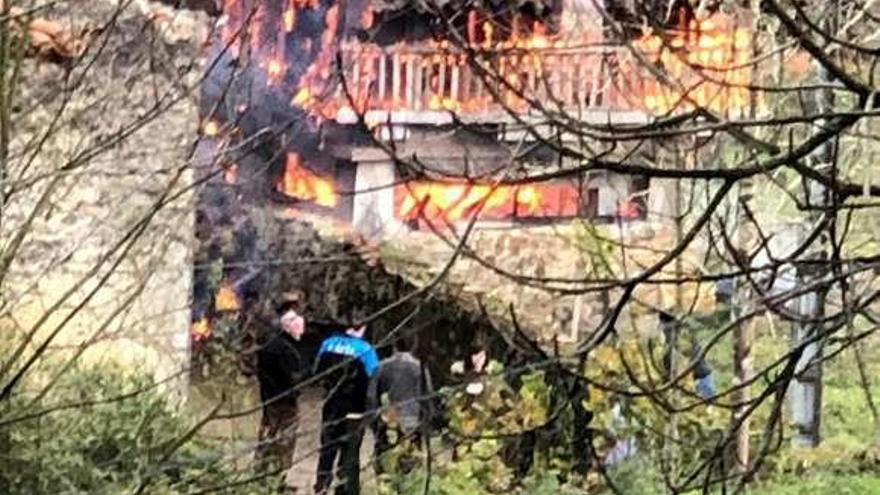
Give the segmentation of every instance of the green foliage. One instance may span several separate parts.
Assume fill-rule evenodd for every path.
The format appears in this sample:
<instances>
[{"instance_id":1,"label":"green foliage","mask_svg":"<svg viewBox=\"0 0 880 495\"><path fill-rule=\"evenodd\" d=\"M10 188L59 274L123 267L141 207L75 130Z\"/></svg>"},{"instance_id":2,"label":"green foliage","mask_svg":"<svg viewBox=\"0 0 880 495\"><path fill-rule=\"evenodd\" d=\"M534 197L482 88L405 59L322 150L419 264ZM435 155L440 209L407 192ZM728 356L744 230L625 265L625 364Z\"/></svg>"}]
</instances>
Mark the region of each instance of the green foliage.
<instances>
[{"instance_id":1,"label":"green foliage","mask_svg":"<svg viewBox=\"0 0 880 495\"><path fill-rule=\"evenodd\" d=\"M819 471L808 476L783 476L775 479L771 482L760 485L750 492L753 495L799 495L807 493L820 494L832 493L836 495L874 495L880 492L880 478L875 474L839 474Z\"/></svg>"},{"instance_id":2,"label":"green foliage","mask_svg":"<svg viewBox=\"0 0 880 495\"><path fill-rule=\"evenodd\" d=\"M540 430L550 422L552 389L543 370L531 371L520 376L516 388L503 377L503 366L491 361L487 367L488 374L467 386L442 389L450 427L444 436L448 441L433 438L432 451L440 453L433 456L430 493L444 495L476 495L508 492L526 494L568 494L587 493L564 479L571 478L570 459L571 453L558 443L540 441L534 448L534 460L532 472L518 481L508 462L521 446L519 442L522 434ZM379 493L422 493L426 473L421 467L405 473L397 472L383 477ZM411 450L395 453L393 449L389 456L396 461L402 455L418 456L424 461L424 454L417 454ZM566 430L562 418L554 425L561 430ZM407 443L399 449L411 449Z\"/></svg>"},{"instance_id":3,"label":"green foliage","mask_svg":"<svg viewBox=\"0 0 880 495\"><path fill-rule=\"evenodd\" d=\"M134 492L141 483L146 486L145 493L158 494L188 493L201 488L222 487L249 475L243 472L235 472L213 446L199 440L182 441L194 421L183 417L163 393L156 389L149 378L124 372L114 367L105 366L91 369L73 369L67 372L44 403L31 404L25 393L3 403L2 420L9 423L0 428L0 437L4 446L0 461L0 485L7 494L78 493L114 494ZM262 493L256 485L246 485L226 493ZM55 408L54 412L39 414Z\"/></svg>"},{"instance_id":4,"label":"green foliage","mask_svg":"<svg viewBox=\"0 0 880 495\"><path fill-rule=\"evenodd\" d=\"M561 400L541 370L523 374L514 386L502 376L500 364L492 363L492 372L481 378L482 392L470 395L462 386L443 390L449 423L446 442L434 437L430 493L449 495L507 493L516 494L601 494L612 493L596 471L582 477L573 474L570 441L571 410L559 411L546 435L536 440L532 470L520 480L514 476L508 455L517 446L516 435L553 419L552 406ZM598 435L593 439L599 456L604 456L619 438L636 439L638 453L606 470L620 493L665 494L663 474L679 480L703 462L713 452L731 417L727 409L706 404L674 415L657 406L655 399L678 405L694 403L693 384L689 377L681 383L683 390L662 387L665 381L657 369L658 356L651 356L643 341L621 339L591 351L583 373L590 380L603 386L592 386L585 406L595 414L590 425ZM837 482L843 487L834 492L857 495L880 492L878 481L865 473L875 473L880 465L880 448L875 447L875 432L852 357L844 354L829 362L826 369L824 440L820 448L796 451L785 448L768 459L748 493L763 495L830 492ZM787 350L785 326L779 326L774 333L759 327L754 352L757 367L766 366ZM391 473L384 478L381 493L421 493L426 479L423 468L404 473ZM727 337L709 353L720 387L730 386L731 353ZM880 362L875 357L880 349L866 345L864 351L868 374L873 378L880 369ZM759 445L760 434L767 417L767 407L761 407L753 418L754 446ZM695 321L702 336L723 323L723 318ZM653 391L652 398L637 395L645 390ZM880 386L871 386L875 397L880 397Z\"/></svg>"},{"instance_id":5,"label":"green foliage","mask_svg":"<svg viewBox=\"0 0 880 495\"><path fill-rule=\"evenodd\" d=\"M617 272L615 250L618 245L609 240L608 236L604 235L600 227L593 223L577 221L575 225L575 241L587 264L589 273L592 277L599 278L614 276Z\"/></svg>"},{"instance_id":6,"label":"green foliage","mask_svg":"<svg viewBox=\"0 0 880 495\"><path fill-rule=\"evenodd\" d=\"M661 495L663 492L663 480L650 460L642 456L639 456L626 460L617 465L609 468L608 476L614 481L615 488L621 493L628 494L653 495Z\"/></svg>"},{"instance_id":7,"label":"green foliage","mask_svg":"<svg viewBox=\"0 0 880 495\"><path fill-rule=\"evenodd\" d=\"M233 315L222 315L214 320L214 324L212 338L207 341L207 352L231 362L233 368L225 371L231 372L231 377L237 372L238 361L242 347L242 330L237 318Z\"/></svg>"},{"instance_id":8,"label":"green foliage","mask_svg":"<svg viewBox=\"0 0 880 495\"><path fill-rule=\"evenodd\" d=\"M600 346L592 352L586 371L587 377L594 383L602 385L591 389L587 407L594 415L593 426L608 433L603 441L599 441L599 454L604 455L618 438L635 439L642 450L653 452L667 451L668 439L675 438L675 444L686 445L687 449L673 449L679 463L686 466L700 461L708 453L724 430L729 419L729 413L723 409L709 404L701 404L686 412L673 416L658 406L658 399L673 404L684 404L693 402L696 398L686 390L693 391L694 385L690 376L682 381L683 391L676 388L661 388L656 385L664 383L654 368L653 361L636 340ZM646 390L654 391L650 396L642 393Z\"/></svg>"}]
</instances>

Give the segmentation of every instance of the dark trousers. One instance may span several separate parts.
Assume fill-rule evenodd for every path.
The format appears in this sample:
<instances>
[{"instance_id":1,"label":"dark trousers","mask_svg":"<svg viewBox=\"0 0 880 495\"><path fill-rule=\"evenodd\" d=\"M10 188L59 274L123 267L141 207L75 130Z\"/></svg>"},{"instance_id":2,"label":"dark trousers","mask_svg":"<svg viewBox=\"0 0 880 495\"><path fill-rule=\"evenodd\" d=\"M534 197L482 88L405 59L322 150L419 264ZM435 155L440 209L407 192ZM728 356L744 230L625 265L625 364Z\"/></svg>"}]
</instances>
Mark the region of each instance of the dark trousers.
<instances>
[{"instance_id":1,"label":"dark trousers","mask_svg":"<svg viewBox=\"0 0 880 495\"><path fill-rule=\"evenodd\" d=\"M358 495L360 491L359 479L360 465L360 448L363 435L363 421L359 419L346 419L345 414L325 408L322 414L322 420L321 443L315 492L324 495L333 483L334 475L334 468L338 455L337 477L341 479L340 483L335 490L336 495Z\"/></svg>"},{"instance_id":2,"label":"dark trousers","mask_svg":"<svg viewBox=\"0 0 880 495\"><path fill-rule=\"evenodd\" d=\"M384 454L398 446L414 446L416 450L420 451L422 447L422 433L421 429L407 433L395 427L390 427L379 418L374 425L373 429L374 439L374 456L375 470L377 474L382 474L385 472L384 465ZM418 463L418 460L405 455L398 458L398 465L394 467L397 471L408 472Z\"/></svg>"},{"instance_id":3,"label":"dark trousers","mask_svg":"<svg viewBox=\"0 0 880 495\"><path fill-rule=\"evenodd\" d=\"M264 406L259 432L259 443L255 455L258 466L264 470L279 471L282 476L292 465L296 442L298 413L296 402L276 402Z\"/></svg>"}]
</instances>

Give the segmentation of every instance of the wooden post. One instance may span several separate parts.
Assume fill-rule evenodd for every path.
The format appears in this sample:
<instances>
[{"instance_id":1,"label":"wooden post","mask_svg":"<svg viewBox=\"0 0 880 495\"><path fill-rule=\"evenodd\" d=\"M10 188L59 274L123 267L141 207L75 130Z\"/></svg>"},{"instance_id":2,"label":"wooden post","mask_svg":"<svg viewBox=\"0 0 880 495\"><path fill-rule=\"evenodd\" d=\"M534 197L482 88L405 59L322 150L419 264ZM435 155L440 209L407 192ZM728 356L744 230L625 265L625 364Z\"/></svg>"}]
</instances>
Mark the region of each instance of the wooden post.
<instances>
[{"instance_id":1,"label":"wooden post","mask_svg":"<svg viewBox=\"0 0 880 495\"><path fill-rule=\"evenodd\" d=\"M532 51L528 51L523 57L523 61L528 64L527 71L528 72L527 87L528 94L533 94L536 99L541 99L541 96L538 90L537 79L538 64L536 62L537 55Z\"/></svg>"},{"instance_id":2,"label":"wooden post","mask_svg":"<svg viewBox=\"0 0 880 495\"><path fill-rule=\"evenodd\" d=\"M459 100L463 105L468 104L471 96L470 86L472 82L472 78L471 69L467 55L461 54L458 59L458 66L460 69L460 95L458 95Z\"/></svg>"},{"instance_id":3,"label":"wooden post","mask_svg":"<svg viewBox=\"0 0 880 495\"><path fill-rule=\"evenodd\" d=\"M412 53L406 53L404 61L406 67L405 90L406 99L405 100L407 108L414 108L414 65L417 61Z\"/></svg>"},{"instance_id":4,"label":"wooden post","mask_svg":"<svg viewBox=\"0 0 880 495\"><path fill-rule=\"evenodd\" d=\"M438 64L438 74L437 95L442 109L443 106L443 101L445 92L446 78L446 72L447 68L445 55L443 55L440 64Z\"/></svg>"},{"instance_id":5,"label":"wooden post","mask_svg":"<svg viewBox=\"0 0 880 495\"><path fill-rule=\"evenodd\" d=\"M392 69L393 69L392 78L391 110L393 110L400 102L399 97L400 99L401 71L402 71L399 51L396 46L393 50L393 54Z\"/></svg>"},{"instance_id":6,"label":"wooden post","mask_svg":"<svg viewBox=\"0 0 880 495\"><path fill-rule=\"evenodd\" d=\"M461 104L462 99L459 93L459 88L460 68L457 63L452 66L451 76L450 91L450 98L456 102ZM457 61L453 59L454 62Z\"/></svg>"},{"instance_id":7,"label":"wooden post","mask_svg":"<svg viewBox=\"0 0 880 495\"><path fill-rule=\"evenodd\" d=\"M602 65L604 64L603 60L600 56L592 65L592 72L589 79L590 89L590 93L588 106L592 108L600 105L599 98L600 85L602 84L601 75Z\"/></svg>"},{"instance_id":8,"label":"wooden post","mask_svg":"<svg viewBox=\"0 0 880 495\"><path fill-rule=\"evenodd\" d=\"M733 327L734 349L734 375L733 386L737 387L732 395L732 401L735 406L733 410L733 421L740 424L736 431L734 469L741 474L747 473L750 462L750 439L749 435L750 423L747 404L750 399L750 388L745 385L750 380L753 373L751 351L753 339L751 321L744 321ZM752 196L751 187L751 179L740 182L736 208L736 232L734 237L737 250L743 253L749 249L751 239L747 218L744 212ZM730 317L732 322L736 322L739 317L747 312L747 283L740 287L734 278L730 304Z\"/></svg>"},{"instance_id":9,"label":"wooden post","mask_svg":"<svg viewBox=\"0 0 880 495\"><path fill-rule=\"evenodd\" d=\"M414 74L412 83L415 103L413 108L416 110L421 110L431 102L425 101L424 76L425 70L421 59L414 55L413 63L414 67L413 69Z\"/></svg>"},{"instance_id":10,"label":"wooden post","mask_svg":"<svg viewBox=\"0 0 880 495\"><path fill-rule=\"evenodd\" d=\"M379 67L378 82L377 86L378 94L377 101L381 104L385 103L386 97L387 75L387 54L383 51L378 51L379 63Z\"/></svg>"},{"instance_id":11,"label":"wooden post","mask_svg":"<svg viewBox=\"0 0 880 495\"><path fill-rule=\"evenodd\" d=\"M360 73L362 69L361 67L363 55L363 53L359 48L355 48L353 51L352 71L349 72L350 78L346 83L352 100L356 103L359 98L359 89L361 81ZM344 71L341 77L345 77ZM349 96L343 95L347 98Z\"/></svg>"},{"instance_id":12,"label":"wooden post","mask_svg":"<svg viewBox=\"0 0 880 495\"><path fill-rule=\"evenodd\" d=\"M748 472L751 460L750 451L750 421L747 403L751 398L750 387L746 386L754 373L751 353L753 340L751 321L742 321L733 328L734 348L734 379L733 386L738 388L732 396L734 407L733 411L733 420L740 423L736 433L734 468L737 473L742 475ZM738 194L735 219L736 231L734 239L736 249L741 253L747 252L751 245L752 237L745 211L752 196L752 179L745 179L738 184ZM730 304L730 315L732 323L737 321L741 315L746 313L748 283L740 287L735 278L733 281ZM756 14L759 10L757 4L753 2L753 10ZM755 119L755 108L751 108L751 119ZM757 29L757 14L752 28Z\"/></svg>"},{"instance_id":13,"label":"wooden post","mask_svg":"<svg viewBox=\"0 0 880 495\"><path fill-rule=\"evenodd\" d=\"M582 111L584 104L585 90L584 71L583 73L584 58L584 54L579 54L573 58L575 67L572 77L573 79L573 103L575 108L580 112Z\"/></svg>"},{"instance_id":14,"label":"wooden post","mask_svg":"<svg viewBox=\"0 0 880 495\"><path fill-rule=\"evenodd\" d=\"M475 85L474 92L475 97L479 102L481 109L483 106L483 96L484 90L485 78L484 74L479 70L481 69L476 69L476 73L473 74L472 73ZM473 62L476 64L481 64L483 62L478 59Z\"/></svg>"}]
</instances>

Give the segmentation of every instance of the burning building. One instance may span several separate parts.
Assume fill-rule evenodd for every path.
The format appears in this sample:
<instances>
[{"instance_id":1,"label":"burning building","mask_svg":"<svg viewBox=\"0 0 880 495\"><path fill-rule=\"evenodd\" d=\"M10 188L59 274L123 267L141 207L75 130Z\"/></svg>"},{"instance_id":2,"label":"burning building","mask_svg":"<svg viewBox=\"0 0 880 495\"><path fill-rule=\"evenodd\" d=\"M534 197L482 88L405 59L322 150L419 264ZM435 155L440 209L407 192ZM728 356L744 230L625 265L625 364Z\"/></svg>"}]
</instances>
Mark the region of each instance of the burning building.
<instances>
[{"instance_id":1,"label":"burning building","mask_svg":"<svg viewBox=\"0 0 880 495\"><path fill-rule=\"evenodd\" d=\"M245 314L272 286L267 268L279 254L256 217L330 219L368 239L388 240L419 238L421 233L453 230L476 217L478 229L526 230L575 221L597 223L643 222L663 199L644 178L578 170L578 163L558 152L552 142L583 140L582 133L566 132L566 126L638 125L675 112L698 108L733 116L747 107L749 36L719 14L703 20L689 19L667 34L631 33L613 37L592 2L540 0L478 4L452 1L396 2L385 0L225 0L215 33L208 41L208 73L203 85L199 177L204 182L197 211L200 253L195 274L193 341L202 342L210 337L212 320L223 314ZM648 69L652 62L663 69L663 75ZM281 284L308 285L310 281L287 281ZM345 320L339 312L326 317Z\"/></svg>"}]
</instances>

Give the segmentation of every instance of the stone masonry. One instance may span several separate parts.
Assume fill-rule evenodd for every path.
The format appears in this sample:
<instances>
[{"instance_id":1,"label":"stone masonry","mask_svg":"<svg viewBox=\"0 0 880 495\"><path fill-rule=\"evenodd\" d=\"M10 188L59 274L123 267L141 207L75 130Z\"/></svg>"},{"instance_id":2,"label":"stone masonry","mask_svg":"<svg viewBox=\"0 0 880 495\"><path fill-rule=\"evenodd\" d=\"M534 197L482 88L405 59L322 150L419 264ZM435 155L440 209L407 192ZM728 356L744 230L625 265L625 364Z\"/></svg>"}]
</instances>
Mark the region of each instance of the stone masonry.
<instances>
[{"instance_id":1,"label":"stone masonry","mask_svg":"<svg viewBox=\"0 0 880 495\"><path fill-rule=\"evenodd\" d=\"M199 32L208 24L193 13L161 11L143 1L116 13L117 1L65 2L42 13L75 31L101 30L84 56L66 65L27 58L13 114L15 125L9 168L15 191L3 214L0 241L7 253L18 233L27 230L3 282L0 301L4 311L0 323L10 350L32 332L35 336L25 356L44 340L52 350L83 351L82 361L112 360L132 366L145 366L160 377L177 375L187 364L192 236L191 181L187 155L197 134L196 93L191 89L198 81Z\"/></svg>"}]
</instances>

